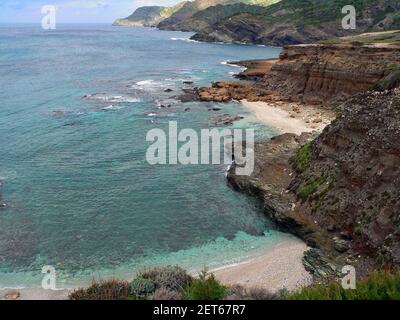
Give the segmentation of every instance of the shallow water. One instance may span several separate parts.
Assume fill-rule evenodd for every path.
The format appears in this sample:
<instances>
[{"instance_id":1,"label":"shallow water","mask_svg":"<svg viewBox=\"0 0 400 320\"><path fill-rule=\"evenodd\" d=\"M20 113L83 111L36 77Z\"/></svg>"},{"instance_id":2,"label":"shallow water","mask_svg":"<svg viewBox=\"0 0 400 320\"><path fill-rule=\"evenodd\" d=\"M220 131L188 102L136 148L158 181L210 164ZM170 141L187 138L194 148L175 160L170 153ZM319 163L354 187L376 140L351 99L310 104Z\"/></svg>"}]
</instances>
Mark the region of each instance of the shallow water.
<instances>
[{"instance_id":1,"label":"shallow water","mask_svg":"<svg viewBox=\"0 0 400 320\"><path fill-rule=\"evenodd\" d=\"M274 129L262 126L237 103L219 104L220 111L207 111L216 104L195 102L182 104L174 99L183 87L192 87L182 81L192 80L195 86L209 85L212 81L231 78L233 73L241 70L222 62L232 60L276 57L281 49L255 46L198 43L187 40L191 34L140 28L120 28L102 25L63 25L51 33L32 25L0 25L0 175L2 199L9 207L0 210L0 286L39 286L42 265L54 265L64 285L87 281L93 276L119 276L129 278L132 271L146 264L178 264L191 269L230 263L290 237L273 230L254 200L233 191L225 184L225 165L149 165L144 158L149 143L145 140L147 131L153 128L167 128L169 121L178 121L178 128L210 128L212 116L225 113L245 115L245 120L235 123L235 127L254 127L258 139L266 139L274 133Z\"/></svg>"}]
</instances>

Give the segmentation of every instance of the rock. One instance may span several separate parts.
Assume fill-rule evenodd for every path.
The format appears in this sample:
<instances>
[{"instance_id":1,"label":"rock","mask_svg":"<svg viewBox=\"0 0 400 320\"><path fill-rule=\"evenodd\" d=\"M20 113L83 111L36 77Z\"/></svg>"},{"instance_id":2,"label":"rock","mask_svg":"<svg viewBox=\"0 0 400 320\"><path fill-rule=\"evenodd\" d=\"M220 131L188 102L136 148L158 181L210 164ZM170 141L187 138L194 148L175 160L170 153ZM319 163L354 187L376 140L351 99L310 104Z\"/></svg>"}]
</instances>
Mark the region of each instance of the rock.
<instances>
[{"instance_id":1,"label":"rock","mask_svg":"<svg viewBox=\"0 0 400 320\"><path fill-rule=\"evenodd\" d=\"M9 300L17 300L20 296L20 292L16 290L12 290L8 291L4 296L4 299Z\"/></svg>"},{"instance_id":2,"label":"rock","mask_svg":"<svg viewBox=\"0 0 400 320\"><path fill-rule=\"evenodd\" d=\"M184 83L182 84L190 85L194 83L194 82L190 80L186 80L182 82Z\"/></svg>"},{"instance_id":3,"label":"rock","mask_svg":"<svg viewBox=\"0 0 400 320\"><path fill-rule=\"evenodd\" d=\"M189 108L185 108L184 112L185 111L186 112L192 110Z\"/></svg>"},{"instance_id":4,"label":"rock","mask_svg":"<svg viewBox=\"0 0 400 320\"><path fill-rule=\"evenodd\" d=\"M183 102L197 101L200 100L200 97L197 89L195 88L193 89L185 89L181 90L185 93L176 98Z\"/></svg>"},{"instance_id":5,"label":"rock","mask_svg":"<svg viewBox=\"0 0 400 320\"><path fill-rule=\"evenodd\" d=\"M6 208L7 207L6 203L2 202L0 202L0 209Z\"/></svg>"},{"instance_id":6,"label":"rock","mask_svg":"<svg viewBox=\"0 0 400 320\"><path fill-rule=\"evenodd\" d=\"M335 250L336 250L340 253L342 253L348 251L350 248L348 241L344 240L345 239L340 239L336 237L333 238L334 246Z\"/></svg>"},{"instance_id":7,"label":"rock","mask_svg":"<svg viewBox=\"0 0 400 320\"><path fill-rule=\"evenodd\" d=\"M172 92L173 90L169 88L168 88L163 91L165 92Z\"/></svg>"},{"instance_id":8,"label":"rock","mask_svg":"<svg viewBox=\"0 0 400 320\"><path fill-rule=\"evenodd\" d=\"M328 257L323 254L321 250L313 248L305 252L303 259L303 264L306 270L312 274L316 279L326 279L333 278L340 275L339 269Z\"/></svg>"},{"instance_id":9,"label":"rock","mask_svg":"<svg viewBox=\"0 0 400 320\"><path fill-rule=\"evenodd\" d=\"M233 124L236 121L243 119L243 117L241 116L232 116L225 114L226 115L221 115L216 117L212 119L213 123L218 126L229 125Z\"/></svg>"}]
</instances>

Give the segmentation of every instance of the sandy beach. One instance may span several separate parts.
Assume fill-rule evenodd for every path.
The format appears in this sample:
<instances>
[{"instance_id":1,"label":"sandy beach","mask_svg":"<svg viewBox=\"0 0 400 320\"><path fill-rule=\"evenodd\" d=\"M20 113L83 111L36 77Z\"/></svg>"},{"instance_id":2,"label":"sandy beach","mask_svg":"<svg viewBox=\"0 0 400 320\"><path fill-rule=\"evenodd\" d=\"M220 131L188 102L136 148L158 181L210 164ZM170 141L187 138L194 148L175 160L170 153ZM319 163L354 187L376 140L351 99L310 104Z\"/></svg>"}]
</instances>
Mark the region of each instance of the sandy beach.
<instances>
[{"instance_id":1,"label":"sandy beach","mask_svg":"<svg viewBox=\"0 0 400 320\"><path fill-rule=\"evenodd\" d=\"M308 285L312 282L312 277L304 268L302 261L303 254L307 249L307 245L299 239L293 239L278 244L271 248L266 248L265 252L260 256L236 265L220 268L212 271L220 281L228 285L238 284L247 287L258 287L267 289L272 292L285 288L291 290Z\"/></svg>"},{"instance_id":2,"label":"sandy beach","mask_svg":"<svg viewBox=\"0 0 400 320\"><path fill-rule=\"evenodd\" d=\"M251 102L246 100L241 100L241 103L255 115L260 122L277 129L282 133L289 133L300 134L304 132L320 131L335 118L333 111L327 110L321 110L321 108L313 106L301 105L293 103L279 102L271 102L271 103L259 101L255 102Z\"/></svg>"}]
</instances>

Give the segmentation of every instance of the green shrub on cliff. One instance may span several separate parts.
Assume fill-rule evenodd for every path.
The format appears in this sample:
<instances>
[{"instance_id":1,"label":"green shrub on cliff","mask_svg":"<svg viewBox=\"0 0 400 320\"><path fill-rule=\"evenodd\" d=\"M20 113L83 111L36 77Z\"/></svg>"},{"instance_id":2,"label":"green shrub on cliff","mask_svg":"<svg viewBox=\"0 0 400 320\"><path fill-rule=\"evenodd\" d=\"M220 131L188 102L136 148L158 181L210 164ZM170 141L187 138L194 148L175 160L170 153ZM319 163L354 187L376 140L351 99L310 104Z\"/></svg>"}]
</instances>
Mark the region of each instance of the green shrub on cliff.
<instances>
[{"instance_id":1,"label":"green shrub on cliff","mask_svg":"<svg viewBox=\"0 0 400 320\"><path fill-rule=\"evenodd\" d=\"M313 158L311 146L313 142L309 142L307 143L297 150L296 154L291 158L291 162L295 170L300 173L304 172L309 166Z\"/></svg>"},{"instance_id":2,"label":"green shrub on cliff","mask_svg":"<svg viewBox=\"0 0 400 320\"><path fill-rule=\"evenodd\" d=\"M174 291L182 292L189 284L192 280L192 277L188 274L186 270L178 266L166 266L164 267L157 267L147 268L140 272L138 276L151 280L155 284L156 288L165 288Z\"/></svg>"},{"instance_id":3,"label":"green shrub on cliff","mask_svg":"<svg viewBox=\"0 0 400 320\"><path fill-rule=\"evenodd\" d=\"M133 281L129 283L129 294L134 297L141 299L147 299L150 295L154 293L156 289L154 282L152 280L141 277L136 277Z\"/></svg>"},{"instance_id":4,"label":"green shrub on cliff","mask_svg":"<svg viewBox=\"0 0 400 320\"><path fill-rule=\"evenodd\" d=\"M356 283L356 289L343 289L340 283L336 282L333 282L328 285L319 285L302 288L300 291L289 294L288 298L291 300L400 300L400 272L393 274L385 272L373 272L365 279Z\"/></svg>"},{"instance_id":5,"label":"green shrub on cliff","mask_svg":"<svg viewBox=\"0 0 400 320\"><path fill-rule=\"evenodd\" d=\"M199 275L199 277L194 279L187 287L184 293L184 298L188 300L219 300L223 298L226 294L227 288L223 285L217 280L215 278L213 274L209 275L205 269Z\"/></svg>"},{"instance_id":6,"label":"green shrub on cliff","mask_svg":"<svg viewBox=\"0 0 400 320\"><path fill-rule=\"evenodd\" d=\"M97 282L93 280L92 285L87 288L83 288L76 290L69 295L69 300L127 300L129 297L129 286L127 282L114 279L110 280Z\"/></svg>"}]
</instances>

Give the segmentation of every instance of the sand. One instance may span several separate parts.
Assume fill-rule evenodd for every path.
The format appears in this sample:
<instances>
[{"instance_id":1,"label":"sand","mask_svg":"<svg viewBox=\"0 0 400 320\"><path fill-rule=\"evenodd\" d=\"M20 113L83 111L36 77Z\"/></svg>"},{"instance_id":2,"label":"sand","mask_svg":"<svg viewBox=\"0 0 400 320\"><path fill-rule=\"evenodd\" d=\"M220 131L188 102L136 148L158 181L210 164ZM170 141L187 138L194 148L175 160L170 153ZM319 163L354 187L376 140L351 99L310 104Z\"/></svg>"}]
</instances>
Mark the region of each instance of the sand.
<instances>
[{"instance_id":1,"label":"sand","mask_svg":"<svg viewBox=\"0 0 400 320\"><path fill-rule=\"evenodd\" d=\"M302 263L302 258L304 253L308 248L305 243L297 239L288 240L278 244L273 247L266 248L264 253L257 257L239 264L218 269L212 271L218 280L228 285L238 284L247 287L255 287L264 288L272 292L285 288L290 291L312 283L312 277L305 269Z\"/></svg>"},{"instance_id":2,"label":"sand","mask_svg":"<svg viewBox=\"0 0 400 320\"><path fill-rule=\"evenodd\" d=\"M312 106L301 105L293 103L273 102L268 103L259 101L255 102L250 102L246 100L242 100L241 103L254 114L259 121L278 130L282 133L292 133L300 135L303 132L322 131L322 129L334 119L334 113L329 110L322 110L318 107Z\"/></svg>"}]
</instances>

